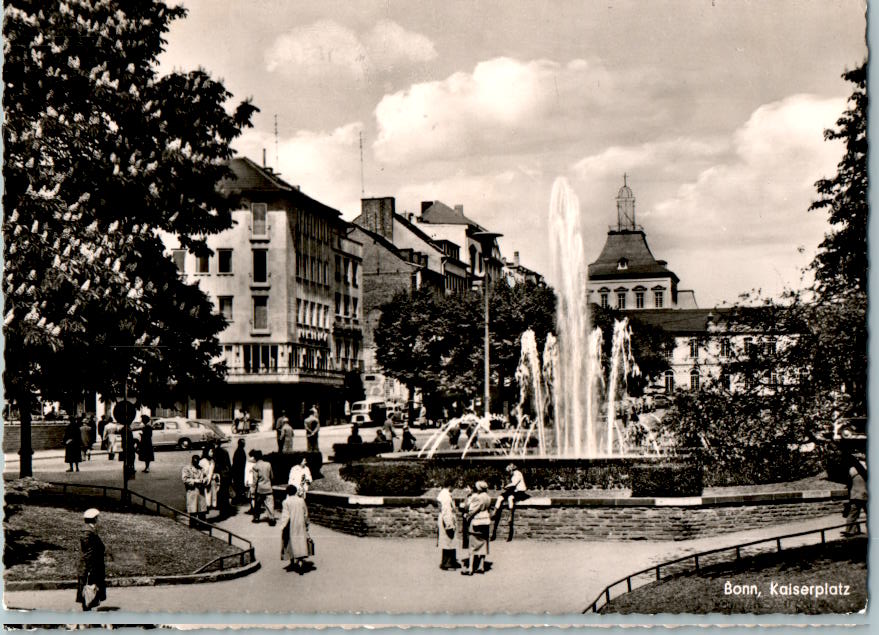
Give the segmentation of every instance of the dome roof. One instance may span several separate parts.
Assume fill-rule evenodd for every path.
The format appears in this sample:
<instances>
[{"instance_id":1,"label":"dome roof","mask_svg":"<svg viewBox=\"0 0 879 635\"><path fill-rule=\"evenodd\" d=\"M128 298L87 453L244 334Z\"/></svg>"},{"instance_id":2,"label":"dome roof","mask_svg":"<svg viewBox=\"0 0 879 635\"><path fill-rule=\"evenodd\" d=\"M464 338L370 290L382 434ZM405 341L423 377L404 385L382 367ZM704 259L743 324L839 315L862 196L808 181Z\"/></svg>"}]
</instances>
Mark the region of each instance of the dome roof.
<instances>
[{"instance_id":1,"label":"dome roof","mask_svg":"<svg viewBox=\"0 0 879 635\"><path fill-rule=\"evenodd\" d=\"M627 185L623 185L619 190L617 198L619 199L634 198L633 192Z\"/></svg>"}]
</instances>

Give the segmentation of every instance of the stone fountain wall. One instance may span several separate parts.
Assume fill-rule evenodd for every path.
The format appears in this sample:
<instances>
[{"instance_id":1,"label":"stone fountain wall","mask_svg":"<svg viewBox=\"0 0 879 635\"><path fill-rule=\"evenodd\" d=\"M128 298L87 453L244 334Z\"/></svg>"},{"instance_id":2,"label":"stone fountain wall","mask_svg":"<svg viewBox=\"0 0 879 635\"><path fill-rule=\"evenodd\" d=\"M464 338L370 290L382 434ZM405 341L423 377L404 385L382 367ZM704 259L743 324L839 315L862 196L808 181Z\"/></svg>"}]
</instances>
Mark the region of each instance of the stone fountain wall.
<instances>
[{"instance_id":1,"label":"stone fountain wall","mask_svg":"<svg viewBox=\"0 0 879 635\"><path fill-rule=\"evenodd\" d=\"M681 540L759 528L839 513L848 493L842 489L833 490L680 498L633 498L629 497L587 498L570 498L534 497L520 503L516 513L516 539L557 540ZM424 538L436 536L436 501L426 497L368 497L310 491L307 499L310 521L342 532L359 536ZM506 535L507 509L502 520L499 535ZM280 501L284 495L276 493Z\"/></svg>"}]
</instances>

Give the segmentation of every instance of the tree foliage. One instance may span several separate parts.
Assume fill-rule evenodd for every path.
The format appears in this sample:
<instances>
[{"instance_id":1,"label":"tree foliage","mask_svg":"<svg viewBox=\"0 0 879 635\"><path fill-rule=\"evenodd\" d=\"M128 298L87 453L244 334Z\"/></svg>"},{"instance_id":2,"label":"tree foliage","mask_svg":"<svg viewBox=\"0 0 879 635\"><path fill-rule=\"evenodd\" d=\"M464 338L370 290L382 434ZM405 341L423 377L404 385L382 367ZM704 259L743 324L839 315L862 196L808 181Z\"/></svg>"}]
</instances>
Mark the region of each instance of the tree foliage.
<instances>
[{"instance_id":1,"label":"tree foliage","mask_svg":"<svg viewBox=\"0 0 879 635\"><path fill-rule=\"evenodd\" d=\"M228 175L229 144L249 122L255 107L244 101L226 112L230 93L202 70L158 76L157 67L170 23L185 15L185 9L150 0L65 2L48 4L34 0L9 0L4 8L4 211L5 385L8 396L24 404L37 394L54 399L74 399L94 389L111 399L126 390L141 401L158 399L174 387L182 390L222 378L222 369L213 361L218 352L217 334L226 325L203 292L182 280L165 252L161 234L177 236L183 246L196 253L208 253L203 237L231 227L230 201L218 191L217 184Z\"/></svg>"}]
</instances>

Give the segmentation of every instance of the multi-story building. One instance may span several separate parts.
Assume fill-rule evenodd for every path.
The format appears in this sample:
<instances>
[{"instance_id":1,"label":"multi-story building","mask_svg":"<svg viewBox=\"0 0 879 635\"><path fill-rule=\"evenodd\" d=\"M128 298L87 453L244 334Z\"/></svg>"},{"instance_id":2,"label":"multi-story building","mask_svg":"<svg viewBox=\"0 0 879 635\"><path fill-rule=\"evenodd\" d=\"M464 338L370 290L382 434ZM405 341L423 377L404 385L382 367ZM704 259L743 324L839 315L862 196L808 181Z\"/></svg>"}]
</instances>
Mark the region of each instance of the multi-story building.
<instances>
[{"instance_id":1,"label":"multi-story building","mask_svg":"<svg viewBox=\"0 0 879 635\"><path fill-rule=\"evenodd\" d=\"M343 220L339 211L312 199L271 171L246 158L234 158L229 164L236 178L223 182L223 190L241 202L232 213L233 227L206 240L214 255L200 258L178 248L173 238L166 243L182 275L198 284L215 302L229 324L219 336L228 370L226 385L220 390L192 396L183 409L190 416L228 422L238 408L269 426L283 407L297 423L312 404L318 404L323 421L344 417L343 388L346 372L361 372L363 307L361 301L362 245L348 236L350 225Z\"/></svg>"},{"instance_id":2,"label":"multi-story building","mask_svg":"<svg viewBox=\"0 0 879 635\"><path fill-rule=\"evenodd\" d=\"M512 287L518 284L530 283L540 285L544 285L545 281L542 275L535 271L521 265L520 260L519 252L515 251L512 260L503 260L503 276Z\"/></svg>"},{"instance_id":3,"label":"multi-story building","mask_svg":"<svg viewBox=\"0 0 879 635\"><path fill-rule=\"evenodd\" d=\"M679 279L667 266L667 262L654 257L647 243L644 229L635 223L635 198L630 188L625 184L620 188L617 198L618 223L609 228L606 242L598 258L588 266L588 296L591 303L622 310L661 309L684 309L697 308L694 292L690 290L682 290L678 288Z\"/></svg>"}]
</instances>

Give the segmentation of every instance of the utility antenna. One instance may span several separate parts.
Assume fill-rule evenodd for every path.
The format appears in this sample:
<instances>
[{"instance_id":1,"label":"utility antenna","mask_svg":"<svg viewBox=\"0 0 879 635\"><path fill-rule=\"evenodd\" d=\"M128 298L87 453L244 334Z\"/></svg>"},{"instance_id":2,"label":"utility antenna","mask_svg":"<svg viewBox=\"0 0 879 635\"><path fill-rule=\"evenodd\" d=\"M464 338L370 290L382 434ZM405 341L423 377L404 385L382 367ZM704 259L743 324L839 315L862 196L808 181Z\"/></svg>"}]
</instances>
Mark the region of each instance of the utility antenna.
<instances>
[{"instance_id":1,"label":"utility antenna","mask_svg":"<svg viewBox=\"0 0 879 635\"><path fill-rule=\"evenodd\" d=\"M362 129L359 133L360 164L361 170L361 197L365 196L364 173L363 148Z\"/></svg>"},{"instance_id":2,"label":"utility antenna","mask_svg":"<svg viewBox=\"0 0 879 635\"><path fill-rule=\"evenodd\" d=\"M279 167L278 144L279 146L278 139L278 117L276 113L274 116L274 135L275 139L276 161L276 169L275 167L276 172L279 172Z\"/></svg>"}]
</instances>

